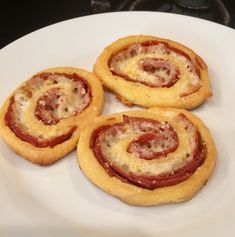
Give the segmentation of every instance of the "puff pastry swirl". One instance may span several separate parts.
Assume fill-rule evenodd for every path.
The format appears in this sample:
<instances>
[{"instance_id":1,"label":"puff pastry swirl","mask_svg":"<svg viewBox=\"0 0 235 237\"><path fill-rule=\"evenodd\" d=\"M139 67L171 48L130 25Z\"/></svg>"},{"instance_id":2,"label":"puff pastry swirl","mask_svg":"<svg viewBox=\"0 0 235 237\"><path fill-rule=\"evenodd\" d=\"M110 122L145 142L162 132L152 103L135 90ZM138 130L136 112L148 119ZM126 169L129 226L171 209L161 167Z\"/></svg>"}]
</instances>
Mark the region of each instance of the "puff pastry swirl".
<instances>
[{"instance_id":1,"label":"puff pastry swirl","mask_svg":"<svg viewBox=\"0 0 235 237\"><path fill-rule=\"evenodd\" d=\"M96 118L92 125L87 130L82 131L78 146L78 158L81 169L92 182L105 191L117 197L123 201L135 205L156 205L166 203L183 201L189 199L205 184L212 172L215 165L216 151L212 138L207 128L200 119L188 111L177 109L152 108L147 110L132 111Z\"/></svg>"},{"instance_id":2,"label":"puff pastry swirl","mask_svg":"<svg viewBox=\"0 0 235 237\"><path fill-rule=\"evenodd\" d=\"M103 90L101 84L95 75L84 70L75 68L63 67L59 67L42 71L33 76L17 88L7 99L3 105L0 112L0 131L7 144L17 153L26 159L41 165L47 165L55 162L76 147L80 132L80 123L88 117L93 117L101 113L103 105Z\"/></svg>"},{"instance_id":3,"label":"puff pastry swirl","mask_svg":"<svg viewBox=\"0 0 235 237\"><path fill-rule=\"evenodd\" d=\"M119 39L108 46L104 50L97 60L94 66L94 71L96 75L100 77L105 87L113 91L122 102L128 105L135 104L147 107L152 107L156 106L165 107L171 107L189 109L199 106L205 99L211 95L209 78L208 73L207 66L201 57L185 46L179 43L166 39L151 36L141 35L134 35Z\"/></svg>"}]
</instances>

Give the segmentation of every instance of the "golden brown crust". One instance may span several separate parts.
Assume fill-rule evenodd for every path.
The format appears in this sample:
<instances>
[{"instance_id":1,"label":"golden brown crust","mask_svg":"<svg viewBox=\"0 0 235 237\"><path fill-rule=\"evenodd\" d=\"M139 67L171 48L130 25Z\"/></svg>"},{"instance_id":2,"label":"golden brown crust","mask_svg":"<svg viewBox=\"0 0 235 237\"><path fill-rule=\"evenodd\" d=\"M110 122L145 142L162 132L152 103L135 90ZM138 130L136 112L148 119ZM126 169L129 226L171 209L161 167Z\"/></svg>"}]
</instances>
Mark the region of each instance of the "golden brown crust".
<instances>
[{"instance_id":1,"label":"golden brown crust","mask_svg":"<svg viewBox=\"0 0 235 237\"><path fill-rule=\"evenodd\" d=\"M132 35L134 36L129 36L119 39L108 46L104 50L97 60L94 66L94 72L102 81L103 85L112 91L120 97L133 104L137 104L147 108L156 106L163 107L171 107L189 109L195 108L205 101L205 99L211 96L210 85L207 66L203 59L190 49L181 44L168 39L164 39L156 37L144 35ZM131 81L126 80L119 76L113 74L110 70L108 63L111 57L115 55L129 46L137 43L141 43L153 40L168 43L172 47L180 50L188 55L193 65L198 68L200 75L201 85L200 89L193 91L192 87L189 94L182 92L182 88L187 84L185 76L181 77L174 85L168 88L164 87L152 87ZM183 75L184 71L179 65L179 69Z\"/></svg>"},{"instance_id":2,"label":"golden brown crust","mask_svg":"<svg viewBox=\"0 0 235 237\"><path fill-rule=\"evenodd\" d=\"M129 107L133 107L131 106L135 105L123 97L119 95L117 95L116 98L123 104Z\"/></svg>"},{"instance_id":3,"label":"golden brown crust","mask_svg":"<svg viewBox=\"0 0 235 237\"><path fill-rule=\"evenodd\" d=\"M88 178L91 181L100 188L106 192L116 197L129 204L134 205L145 206L181 202L192 198L207 181L211 174L214 168L216 160L216 149L212 138L209 131L203 122L197 117L188 111L180 109L160 108L152 108L147 110L143 110L126 112L96 118L90 127L84 131L82 131L77 150L78 154L78 159L81 169ZM198 130L207 149L203 164L197 168L195 172L186 180L175 185L165 187L157 188L150 190L136 186L132 184L124 182L115 176L110 176L105 170L94 155L93 151L90 147L90 142L91 136L94 130L101 126L109 124L111 125L120 122L123 118L123 114L129 116L155 119L153 118L158 118L172 112L184 114L193 124ZM178 127L177 122L174 126Z\"/></svg>"},{"instance_id":4,"label":"golden brown crust","mask_svg":"<svg viewBox=\"0 0 235 237\"><path fill-rule=\"evenodd\" d=\"M71 151L76 147L79 138L81 126L81 122L89 117L93 118L101 113L103 106L103 90L100 82L97 77L93 74L81 69L69 67L58 67L45 70L38 73L33 76L34 77L43 73L62 73L71 74L75 73L84 78L89 87L91 91L92 98L88 106L82 112L75 116L71 116L67 118L60 120L57 124L49 125L49 126L44 124L33 116L29 114L27 119L30 124L31 129L36 130L34 131L41 130L45 134L52 132L56 135L62 131L65 131L71 128L76 128L73 132L71 136L63 142L52 147L42 147L44 148L37 147L28 142L22 140L18 137L15 134L6 124L5 120L5 116L9 106L11 97L15 95L16 92L33 77L23 83L7 98L2 107L0 113L0 131L2 136L7 144L18 154L24 158L34 163L42 165L48 165L53 163L58 160ZM34 115L32 109L35 109L35 105L32 105L32 108L28 111Z\"/></svg>"}]
</instances>

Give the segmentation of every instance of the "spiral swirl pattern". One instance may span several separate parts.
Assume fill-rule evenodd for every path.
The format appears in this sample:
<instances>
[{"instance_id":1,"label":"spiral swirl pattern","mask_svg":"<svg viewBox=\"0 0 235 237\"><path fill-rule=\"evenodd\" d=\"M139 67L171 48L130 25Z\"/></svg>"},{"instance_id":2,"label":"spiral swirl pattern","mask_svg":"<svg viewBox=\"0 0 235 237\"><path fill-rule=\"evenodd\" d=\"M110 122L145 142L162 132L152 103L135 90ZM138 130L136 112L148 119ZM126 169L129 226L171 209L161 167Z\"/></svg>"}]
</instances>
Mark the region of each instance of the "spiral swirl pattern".
<instances>
[{"instance_id":1,"label":"spiral swirl pattern","mask_svg":"<svg viewBox=\"0 0 235 237\"><path fill-rule=\"evenodd\" d=\"M192 174L202 163L206 153L206 149L202 141L197 129L183 113L170 118L167 117L162 121L145 118L123 116L123 122L101 126L94 131L91 138L91 147L96 157L110 175L113 175L125 181L144 188L151 189L173 185L183 181L192 175ZM175 129L174 126L177 121L178 125Z\"/></svg>"},{"instance_id":2,"label":"spiral swirl pattern","mask_svg":"<svg viewBox=\"0 0 235 237\"><path fill-rule=\"evenodd\" d=\"M94 67L94 71L100 78L105 86L115 93L122 103L127 105L136 104L145 107L170 107L187 109L196 107L211 95L207 66L201 57L190 49L183 45L173 41L152 36L142 35L131 35L117 40L106 47L98 58Z\"/></svg>"},{"instance_id":3,"label":"spiral swirl pattern","mask_svg":"<svg viewBox=\"0 0 235 237\"><path fill-rule=\"evenodd\" d=\"M76 127L74 126L63 129L59 134L55 135L56 126L49 126L57 124L60 120L76 115L84 110L89 104L91 99L90 90L85 81L76 74L71 75L58 73L43 73L36 76L29 80L25 85L21 87L12 98L5 117L6 123L15 134L17 137L38 147L52 147L62 142L70 137ZM45 133L45 129L38 129L38 127L43 127L47 124L47 133ZM39 126L33 126L33 123L37 123Z\"/></svg>"},{"instance_id":4,"label":"spiral swirl pattern","mask_svg":"<svg viewBox=\"0 0 235 237\"><path fill-rule=\"evenodd\" d=\"M81 69L67 68L54 68L43 71L33 76L17 88L9 97L5 102L1 110L0 125L4 139L15 151L25 158L35 163L42 164L49 164L54 162L72 150L76 145L79 137L81 122L89 116L92 117L100 113L103 105L103 89L98 79L93 74Z\"/></svg>"}]
</instances>

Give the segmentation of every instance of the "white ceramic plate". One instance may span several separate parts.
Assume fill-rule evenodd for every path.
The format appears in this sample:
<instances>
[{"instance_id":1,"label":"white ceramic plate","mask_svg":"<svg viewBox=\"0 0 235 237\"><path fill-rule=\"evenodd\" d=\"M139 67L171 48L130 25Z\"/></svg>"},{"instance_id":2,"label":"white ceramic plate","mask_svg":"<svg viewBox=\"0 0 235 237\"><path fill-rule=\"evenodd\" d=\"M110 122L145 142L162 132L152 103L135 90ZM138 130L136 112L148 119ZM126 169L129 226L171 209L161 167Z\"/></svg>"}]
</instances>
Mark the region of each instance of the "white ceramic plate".
<instances>
[{"instance_id":1,"label":"white ceramic plate","mask_svg":"<svg viewBox=\"0 0 235 237\"><path fill-rule=\"evenodd\" d=\"M58 236L94 237L105 236L114 237L123 236L138 237L142 236L149 237L163 236L168 237L235 236L235 122L234 106L235 100L235 68L234 64L235 48L235 31L217 24L194 18L171 14L148 12L126 12L96 15L74 19L50 26L28 35L3 48L0 52L0 103L20 83L35 73L45 68L57 66L74 66L91 70L96 58L105 46L120 37L132 34L149 34L172 39L191 47L207 61L212 82L213 97L194 112L203 119L211 131L218 149L218 159L217 166L211 178L205 187L191 200L184 203L144 208L129 206L103 192L91 184L84 176L78 167L75 151L54 165L47 167L40 167L32 164L15 155L0 139L0 236L32 236L37 237ZM106 94L105 114L129 109L116 101L113 95Z\"/></svg>"}]
</instances>

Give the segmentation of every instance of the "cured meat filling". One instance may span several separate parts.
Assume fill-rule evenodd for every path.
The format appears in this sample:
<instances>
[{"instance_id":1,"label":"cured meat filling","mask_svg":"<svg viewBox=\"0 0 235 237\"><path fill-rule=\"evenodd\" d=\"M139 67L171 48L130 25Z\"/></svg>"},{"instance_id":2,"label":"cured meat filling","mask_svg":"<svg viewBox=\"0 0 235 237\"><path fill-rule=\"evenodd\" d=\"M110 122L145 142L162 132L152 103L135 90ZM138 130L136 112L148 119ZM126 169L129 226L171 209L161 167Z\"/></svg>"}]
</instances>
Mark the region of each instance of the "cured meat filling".
<instances>
[{"instance_id":1,"label":"cured meat filling","mask_svg":"<svg viewBox=\"0 0 235 237\"><path fill-rule=\"evenodd\" d=\"M54 73L43 73L38 75L37 75L28 81L20 88L16 92L10 99L10 103L5 118L6 125L13 131L18 138L31 144L38 147L52 147L63 142L71 137L76 127L74 126L67 128L60 132L57 132L55 127L51 125L55 125L61 120L73 116L75 116L82 112L89 104L91 100L91 95L89 87L83 78L76 74ZM33 127L27 124L28 114L30 113L38 122L48 126L45 133L45 131L36 131L32 132Z\"/></svg>"},{"instance_id":2,"label":"cured meat filling","mask_svg":"<svg viewBox=\"0 0 235 237\"><path fill-rule=\"evenodd\" d=\"M80 78L77 74L71 76L63 74L54 74L47 77L46 78L47 81L46 84L51 83L60 85L60 83L64 84L64 88L54 87L50 89L38 99L36 108L35 113L36 118L42 121L44 124L49 125L58 123L60 120L72 116L74 116L80 113L89 105L91 98L89 88L85 82L84 79Z\"/></svg>"},{"instance_id":3,"label":"cured meat filling","mask_svg":"<svg viewBox=\"0 0 235 237\"><path fill-rule=\"evenodd\" d=\"M167 42L151 41L145 41L147 42L133 44L114 55L110 59L108 64L111 72L115 75L119 76L128 81L137 82L150 87L171 87L184 77L188 79L184 82L182 96L185 96L198 90L201 86L200 73L197 67L192 62L189 56L184 52L178 49L171 47Z\"/></svg>"},{"instance_id":4,"label":"cured meat filling","mask_svg":"<svg viewBox=\"0 0 235 237\"><path fill-rule=\"evenodd\" d=\"M206 153L206 149L198 131L190 121L183 114L179 114L175 118L181 125L184 131L182 135L177 134L174 128L166 121L161 122L150 119L135 117L128 117L124 115L123 122L110 125L105 125L98 128L93 132L90 142L90 146L93 151L95 156L100 163L111 176L115 176L125 182L151 190L156 188L174 185L183 181L190 177L193 173L202 163ZM186 142L186 149L181 143Z\"/></svg>"}]
</instances>

